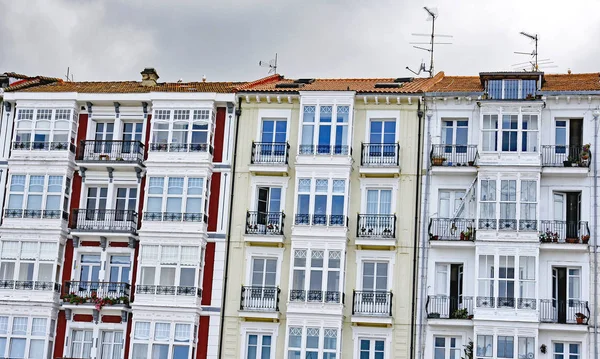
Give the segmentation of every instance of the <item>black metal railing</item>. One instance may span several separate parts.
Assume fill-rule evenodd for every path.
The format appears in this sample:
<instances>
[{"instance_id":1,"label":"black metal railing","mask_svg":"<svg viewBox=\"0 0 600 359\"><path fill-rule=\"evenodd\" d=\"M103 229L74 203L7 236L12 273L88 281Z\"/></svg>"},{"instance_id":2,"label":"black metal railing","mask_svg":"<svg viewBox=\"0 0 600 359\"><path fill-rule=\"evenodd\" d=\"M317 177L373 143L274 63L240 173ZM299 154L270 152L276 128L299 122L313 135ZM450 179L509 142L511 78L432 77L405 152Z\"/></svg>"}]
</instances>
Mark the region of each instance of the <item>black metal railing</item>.
<instances>
[{"instance_id":1,"label":"black metal railing","mask_svg":"<svg viewBox=\"0 0 600 359\"><path fill-rule=\"evenodd\" d=\"M60 292L61 288L60 283L51 282L47 281L30 281L8 280L0 280L0 289L30 290L49 291Z\"/></svg>"},{"instance_id":2,"label":"black metal railing","mask_svg":"<svg viewBox=\"0 0 600 359\"><path fill-rule=\"evenodd\" d=\"M452 297L444 295L432 295L427 297L426 310L428 318L435 319L441 318L442 319L471 319L473 315L473 297L467 296Z\"/></svg>"},{"instance_id":3,"label":"black metal railing","mask_svg":"<svg viewBox=\"0 0 600 359\"><path fill-rule=\"evenodd\" d=\"M147 221L154 221L177 222L179 221L184 222L202 222L207 223L208 219L207 215L200 213L192 213L170 212L145 212L143 218Z\"/></svg>"},{"instance_id":4,"label":"black metal railing","mask_svg":"<svg viewBox=\"0 0 600 359\"><path fill-rule=\"evenodd\" d=\"M307 290L309 291L304 290L292 289L290 292L290 302L313 302L336 303L344 303L344 293L337 291Z\"/></svg>"},{"instance_id":5,"label":"black metal railing","mask_svg":"<svg viewBox=\"0 0 600 359\"><path fill-rule=\"evenodd\" d=\"M589 146L573 145L542 145L542 166L551 167L590 167L591 152Z\"/></svg>"},{"instance_id":6,"label":"black metal railing","mask_svg":"<svg viewBox=\"0 0 600 359\"><path fill-rule=\"evenodd\" d=\"M499 219L498 222L498 229L501 230L505 230L516 231L517 229L517 222L519 222L515 219Z\"/></svg>"},{"instance_id":7,"label":"black metal railing","mask_svg":"<svg viewBox=\"0 0 600 359\"><path fill-rule=\"evenodd\" d=\"M143 161L144 153L144 144L139 141L105 140L82 140L79 146L76 160L90 162L106 161L115 162L131 162L140 163Z\"/></svg>"},{"instance_id":8,"label":"black metal railing","mask_svg":"<svg viewBox=\"0 0 600 359\"><path fill-rule=\"evenodd\" d=\"M490 219L480 218L478 221L478 229L485 230L497 230L498 228L498 220L496 219Z\"/></svg>"},{"instance_id":9,"label":"black metal railing","mask_svg":"<svg viewBox=\"0 0 600 359\"><path fill-rule=\"evenodd\" d=\"M14 150L55 150L59 151L64 150L68 150L73 153L75 153L75 145L69 142L50 142L38 141L28 142L18 141L14 141L12 148Z\"/></svg>"},{"instance_id":10,"label":"black metal railing","mask_svg":"<svg viewBox=\"0 0 600 359\"><path fill-rule=\"evenodd\" d=\"M74 209L72 215L71 228L81 231L110 231L135 233L137 230L138 216L136 211L132 210L91 209Z\"/></svg>"},{"instance_id":11,"label":"black metal railing","mask_svg":"<svg viewBox=\"0 0 600 359\"><path fill-rule=\"evenodd\" d=\"M361 146L361 166L399 166L399 155L400 147L398 143L386 144L362 143Z\"/></svg>"},{"instance_id":12,"label":"black metal railing","mask_svg":"<svg viewBox=\"0 0 600 359\"><path fill-rule=\"evenodd\" d=\"M110 282L88 281L66 281L64 285L66 295L67 294L73 294L82 297L91 297L93 292L98 298L106 298L117 299L123 297L128 297L130 294L130 284L123 282Z\"/></svg>"},{"instance_id":13,"label":"black metal railing","mask_svg":"<svg viewBox=\"0 0 600 359\"><path fill-rule=\"evenodd\" d=\"M476 298L476 306L480 308L508 308L524 310L535 310L537 307L537 300L534 298L526 298L504 297L488 297L480 296Z\"/></svg>"},{"instance_id":14,"label":"black metal railing","mask_svg":"<svg viewBox=\"0 0 600 359\"><path fill-rule=\"evenodd\" d=\"M212 155L213 153L213 147L206 143L150 143L149 150L153 152L207 152Z\"/></svg>"},{"instance_id":15,"label":"black metal railing","mask_svg":"<svg viewBox=\"0 0 600 359\"><path fill-rule=\"evenodd\" d=\"M497 297L496 300L496 306L499 308L515 308L516 300L516 298L512 297Z\"/></svg>"},{"instance_id":16,"label":"black metal railing","mask_svg":"<svg viewBox=\"0 0 600 359\"><path fill-rule=\"evenodd\" d=\"M251 164L288 164L289 156L289 150L290 146L287 142L275 143L256 142L252 142Z\"/></svg>"},{"instance_id":17,"label":"black metal railing","mask_svg":"<svg viewBox=\"0 0 600 359\"><path fill-rule=\"evenodd\" d=\"M590 234L588 223L587 221L570 221L548 220L540 220L539 237L541 242L570 243L585 243L589 240Z\"/></svg>"},{"instance_id":18,"label":"black metal railing","mask_svg":"<svg viewBox=\"0 0 600 359\"><path fill-rule=\"evenodd\" d=\"M392 316L393 293L389 291L353 291L352 315L364 315L387 316Z\"/></svg>"},{"instance_id":19,"label":"black metal railing","mask_svg":"<svg viewBox=\"0 0 600 359\"><path fill-rule=\"evenodd\" d=\"M283 229L285 214L282 212L269 212L247 211L245 234L273 235L283 235Z\"/></svg>"},{"instance_id":20,"label":"black metal railing","mask_svg":"<svg viewBox=\"0 0 600 359\"><path fill-rule=\"evenodd\" d=\"M348 227L348 220L347 216L343 215L308 214L296 214L295 219L295 225L306 225L323 226Z\"/></svg>"},{"instance_id":21,"label":"black metal railing","mask_svg":"<svg viewBox=\"0 0 600 359\"><path fill-rule=\"evenodd\" d=\"M538 221L536 220L526 220L520 219L518 222L518 227L519 231L537 231L538 225Z\"/></svg>"},{"instance_id":22,"label":"black metal railing","mask_svg":"<svg viewBox=\"0 0 600 359\"><path fill-rule=\"evenodd\" d=\"M540 299L540 322L547 323L572 324L588 324L590 315L590 310L587 301L583 301L574 299L563 300L551 299Z\"/></svg>"},{"instance_id":23,"label":"black metal railing","mask_svg":"<svg viewBox=\"0 0 600 359\"><path fill-rule=\"evenodd\" d=\"M395 238L396 232L396 214L357 214L357 238Z\"/></svg>"},{"instance_id":24,"label":"black metal railing","mask_svg":"<svg viewBox=\"0 0 600 359\"><path fill-rule=\"evenodd\" d=\"M495 299L494 297L482 296L477 296L476 299L476 306L479 308L495 308Z\"/></svg>"},{"instance_id":25,"label":"black metal railing","mask_svg":"<svg viewBox=\"0 0 600 359\"><path fill-rule=\"evenodd\" d=\"M537 307L537 300L533 298L518 298L517 301L517 309L526 309L535 310Z\"/></svg>"},{"instance_id":26,"label":"black metal railing","mask_svg":"<svg viewBox=\"0 0 600 359\"><path fill-rule=\"evenodd\" d=\"M477 156L478 151L477 149L477 145L455 145L433 144L430 153L431 166L474 166Z\"/></svg>"},{"instance_id":27,"label":"black metal railing","mask_svg":"<svg viewBox=\"0 0 600 359\"><path fill-rule=\"evenodd\" d=\"M299 154L302 155L351 155L351 150L350 146L346 145L299 145Z\"/></svg>"},{"instance_id":28,"label":"black metal railing","mask_svg":"<svg viewBox=\"0 0 600 359\"><path fill-rule=\"evenodd\" d=\"M197 296L198 298L202 298L202 289L194 286L174 286L152 285L136 285L136 294L166 295L181 296Z\"/></svg>"},{"instance_id":29,"label":"black metal railing","mask_svg":"<svg viewBox=\"0 0 600 359\"><path fill-rule=\"evenodd\" d=\"M262 287L260 286L242 286L241 291L240 310L267 311L279 311L279 306L280 288L273 286Z\"/></svg>"},{"instance_id":30,"label":"black metal railing","mask_svg":"<svg viewBox=\"0 0 600 359\"><path fill-rule=\"evenodd\" d=\"M451 218L431 218L429 226L429 234L430 240L448 240L452 241L463 240L476 240L475 219Z\"/></svg>"},{"instance_id":31,"label":"black metal railing","mask_svg":"<svg viewBox=\"0 0 600 359\"><path fill-rule=\"evenodd\" d=\"M68 220L68 213L64 211L60 210L42 210L20 209L5 209L4 214L5 218L18 218L49 219L59 219Z\"/></svg>"}]
</instances>

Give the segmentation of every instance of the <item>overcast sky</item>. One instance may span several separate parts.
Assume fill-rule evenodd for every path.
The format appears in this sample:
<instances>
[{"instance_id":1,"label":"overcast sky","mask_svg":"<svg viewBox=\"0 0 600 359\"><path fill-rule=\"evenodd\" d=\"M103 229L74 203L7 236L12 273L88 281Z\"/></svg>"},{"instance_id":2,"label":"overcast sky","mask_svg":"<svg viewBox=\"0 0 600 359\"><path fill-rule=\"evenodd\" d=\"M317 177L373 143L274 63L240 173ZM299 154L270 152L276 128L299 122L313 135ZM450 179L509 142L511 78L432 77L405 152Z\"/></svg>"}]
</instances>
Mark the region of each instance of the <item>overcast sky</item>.
<instances>
[{"instance_id":1,"label":"overcast sky","mask_svg":"<svg viewBox=\"0 0 600 359\"><path fill-rule=\"evenodd\" d=\"M291 78L304 77L394 77L411 75L404 67L418 68L421 59L428 61L428 53L413 48L408 42L426 39L413 37L410 33L428 33L431 26L422 7L426 5L438 8L437 33L453 35L452 45L440 45L436 51L435 70L454 75L473 75L481 71L512 70L512 64L528 61L528 56L515 55L514 51L532 52L533 44L517 33L524 31L540 34L539 58L553 60L557 68L548 68L545 72L600 72L600 0L543 1L505 0L499 1L459 0L236 0L0 0L0 72L8 71L63 77L69 66L77 81L108 80L138 80L143 67L156 67L162 81L199 81L205 74L209 81L252 80L266 75L267 69L258 67L258 60L269 60L279 53L279 73Z\"/></svg>"}]
</instances>

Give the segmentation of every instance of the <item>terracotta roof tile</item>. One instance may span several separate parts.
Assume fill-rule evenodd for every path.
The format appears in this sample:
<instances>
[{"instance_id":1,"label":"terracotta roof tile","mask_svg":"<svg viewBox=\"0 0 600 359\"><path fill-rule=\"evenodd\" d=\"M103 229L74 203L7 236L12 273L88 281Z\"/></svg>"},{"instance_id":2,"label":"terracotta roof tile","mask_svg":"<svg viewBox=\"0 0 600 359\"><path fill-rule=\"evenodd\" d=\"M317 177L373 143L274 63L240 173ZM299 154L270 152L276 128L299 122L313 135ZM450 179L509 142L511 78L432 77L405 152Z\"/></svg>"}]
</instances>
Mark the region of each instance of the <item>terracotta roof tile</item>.
<instances>
[{"instance_id":1,"label":"terracotta roof tile","mask_svg":"<svg viewBox=\"0 0 600 359\"><path fill-rule=\"evenodd\" d=\"M484 90L480 80L479 76L446 76L429 88L429 92L483 92Z\"/></svg>"},{"instance_id":2,"label":"terracotta roof tile","mask_svg":"<svg viewBox=\"0 0 600 359\"><path fill-rule=\"evenodd\" d=\"M138 93L161 92L205 92L228 93L233 92L238 87L244 84L244 82L199 82L177 83L159 83L155 86L142 86L141 82L131 81L107 82L65 82L61 81L22 90L25 92L67 92L90 93Z\"/></svg>"},{"instance_id":3,"label":"terracotta roof tile","mask_svg":"<svg viewBox=\"0 0 600 359\"><path fill-rule=\"evenodd\" d=\"M544 77L544 83L542 87L542 91L600 91L600 73L583 73L579 74L546 74Z\"/></svg>"}]
</instances>

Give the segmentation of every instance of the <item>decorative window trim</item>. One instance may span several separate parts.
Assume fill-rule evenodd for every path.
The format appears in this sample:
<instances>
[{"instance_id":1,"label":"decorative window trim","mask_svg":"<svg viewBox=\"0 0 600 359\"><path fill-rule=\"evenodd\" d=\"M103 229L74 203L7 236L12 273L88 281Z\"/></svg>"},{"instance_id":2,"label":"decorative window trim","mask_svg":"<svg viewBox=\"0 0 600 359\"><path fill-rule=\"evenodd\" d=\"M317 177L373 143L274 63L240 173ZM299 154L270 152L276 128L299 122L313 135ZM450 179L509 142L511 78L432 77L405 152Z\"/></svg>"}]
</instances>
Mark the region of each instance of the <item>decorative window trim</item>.
<instances>
[{"instance_id":1,"label":"decorative window trim","mask_svg":"<svg viewBox=\"0 0 600 359\"><path fill-rule=\"evenodd\" d=\"M132 327L130 345L130 351L133 355L135 345L147 345L146 354L151 353L154 345L167 345L170 358L172 355L174 346L180 345L189 347L188 356L196 350L197 342L198 324L193 322L174 321L157 319L151 320L134 320ZM176 331L177 325L187 325L190 327L188 341L179 341L175 339L177 335ZM169 332L167 340L156 339L156 328L157 324L169 324ZM143 338L136 337L136 327L140 323L148 323L149 327L148 336Z\"/></svg>"},{"instance_id":2,"label":"decorative window trim","mask_svg":"<svg viewBox=\"0 0 600 359\"><path fill-rule=\"evenodd\" d=\"M146 185L145 194L144 219L150 221L181 221L206 222L206 218L207 214L209 193L210 184L206 177L198 176L183 176L181 177L149 175ZM169 198L181 198L181 212L173 212L167 211L167 203ZM182 194L169 194L170 179L182 179ZM201 194L194 194L190 195L188 192L191 179L198 179L202 181L202 185ZM200 203L201 207L199 212L187 212L187 203L189 199L200 199ZM162 194L155 194L151 193L151 183L153 179L162 179ZM149 199L158 198L161 200L161 211L148 211Z\"/></svg>"},{"instance_id":3,"label":"decorative window trim","mask_svg":"<svg viewBox=\"0 0 600 359\"><path fill-rule=\"evenodd\" d=\"M77 129L77 116L75 111L71 108L45 106L47 107L18 107L16 113L14 121L14 129L12 137L13 144L12 148L16 150L28 150L32 149L37 150L66 150L70 148L70 144L74 141ZM35 135L39 133L47 134L47 141L35 141ZM55 134L67 134L67 138L56 141ZM29 140L18 139L21 133L28 133ZM48 128L38 128L38 124L46 122ZM56 126L61 123L69 125L62 129ZM30 122L30 125L26 127L25 121ZM39 118L43 113L45 118ZM21 122L24 126L20 127Z\"/></svg>"},{"instance_id":4,"label":"decorative window trim","mask_svg":"<svg viewBox=\"0 0 600 359\"><path fill-rule=\"evenodd\" d=\"M385 348L384 359L392 359L392 329L388 328L362 327L352 326L352 332L353 352L356 358L358 357L360 350L360 339L383 339L385 342Z\"/></svg>"},{"instance_id":5,"label":"decorative window trim","mask_svg":"<svg viewBox=\"0 0 600 359\"><path fill-rule=\"evenodd\" d=\"M399 142L400 136L400 124L401 110L367 110L366 113L365 129L364 142L369 144L370 140L370 124L372 120L395 120L396 124L395 142Z\"/></svg>"},{"instance_id":6,"label":"decorative window trim","mask_svg":"<svg viewBox=\"0 0 600 359\"><path fill-rule=\"evenodd\" d=\"M279 323L267 323L249 322L245 322L240 324L240 337L241 349L239 352L239 359L246 359L247 340L248 334L272 335L271 348L271 355L269 359L275 359L276 357L278 339L279 331Z\"/></svg>"},{"instance_id":7,"label":"decorative window trim","mask_svg":"<svg viewBox=\"0 0 600 359\"><path fill-rule=\"evenodd\" d=\"M216 109L212 107L168 108L161 107L153 109L153 114L151 122L150 138L149 145L150 151L171 152L212 152L212 147L214 136L214 132L216 121ZM206 132L206 142L202 143L193 143L192 140L194 132ZM173 142L173 138L174 132L186 132L186 143ZM155 138L155 132L167 132L167 138L166 142L157 142ZM185 131L182 131L174 127L177 123L182 124L186 123L188 127ZM199 124L208 126L206 130L200 129L194 129L193 126ZM161 129L157 126L162 124L167 126Z\"/></svg>"},{"instance_id":8,"label":"decorative window trim","mask_svg":"<svg viewBox=\"0 0 600 359\"><path fill-rule=\"evenodd\" d=\"M262 108L258 110L258 120L256 136L255 135L256 141L261 141L262 128L262 124L264 120L284 120L287 122L286 131L286 141L289 141L290 133L291 121L292 113L292 109L266 109Z\"/></svg>"},{"instance_id":9,"label":"decorative window trim","mask_svg":"<svg viewBox=\"0 0 600 359\"><path fill-rule=\"evenodd\" d=\"M70 196L69 194L70 188L66 188L66 184L70 184L70 178L60 174L24 174L14 173L7 179L6 194L6 206L4 213L4 218L61 218L66 220L67 215L65 210L68 205ZM26 209L29 205L29 196L33 194L41 197L40 209ZM31 192L31 181L32 177L38 178L43 177L42 191ZM11 188L16 177L24 177L23 191L13 191ZM22 196L21 204L20 208L12 208L10 203L11 195ZM54 196L58 197L58 208L52 209L46 209L49 196ZM49 186L60 186L56 183L50 184L51 178L55 180L61 178L60 190L56 192L49 192Z\"/></svg>"},{"instance_id":10,"label":"decorative window trim","mask_svg":"<svg viewBox=\"0 0 600 359\"><path fill-rule=\"evenodd\" d=\"M246 248L246 259L245 257L246 264L245 266L246 270L245 281L246 285L250 285L251 281L252 273L252 264L253 258L269 258L277 259L276 285L280 287L281 281L281 276L283 259L284 249L282 248L275 248L265 247L251 246Z\"/></svg>"}]
</instances>

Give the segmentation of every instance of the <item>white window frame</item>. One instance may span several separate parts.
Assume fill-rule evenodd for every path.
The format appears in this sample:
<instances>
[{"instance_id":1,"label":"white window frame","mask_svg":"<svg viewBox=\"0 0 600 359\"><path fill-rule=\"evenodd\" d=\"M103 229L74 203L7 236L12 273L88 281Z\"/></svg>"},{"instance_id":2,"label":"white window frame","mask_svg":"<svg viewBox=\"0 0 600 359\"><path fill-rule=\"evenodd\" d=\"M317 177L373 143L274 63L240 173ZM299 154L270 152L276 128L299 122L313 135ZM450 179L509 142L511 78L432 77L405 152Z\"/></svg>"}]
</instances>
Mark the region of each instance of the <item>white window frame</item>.
<instances>
[{"instance_id":1,"label":"white window frame","mask_svg":"<svg viewBox=\"0 0 600 359\"><path fill-rule=\"evenodd\" d=\"M285 358L289 358L289 350L290 352L289 339L290 333L293 328L301 329L301 347L295 347L291 349L299 349L301 354L300 357L305 358L307 351L307 339L309 332L309 330L313 332L318 329L318 348L310 348L312 352L316 351L319 358L323 358L324 353L335 353L336 359L339 359L341 355L341 338L342 334L340 328L335 326L304 324L306 325L296 325L291 323L286 327ZM324 340L326 335L331 334L331 331L335 331L336 335L336 349L324 349Z\"/></svg>"},{"instance_id":2,"label":"white window frame","mask_svg":"<svg viewBox=\"0 0 600 359\"><path fill-rule=\"evenodd\" d=\"M304 300L296 299L290 301L291 303L296 302L305 302L337 304L341 304L342 300L344 284L344 272L341 268L345 268L345 251L341 249L303 248L293 248L292 252L290 276L290 290L300 290L304 291ZM323 267L315 267L315 269L321 271L321 301L309 300L309 293L311 285L311 278L312 262L313 256L320 256L319 252L323 253ZM339 295L339 301L328 301L327 297L328 277L329 272L338 272L338 276L339 286L337 292ZM303 271L304 275L304 288L294 288L294 271ZM329 268L330 260L335 259L338 252L340 256L340 264L339 268ZM305 267L295 265L295 258L303 253L305 254Z\"/></svg>"},{"instance_id":3,"label":"white window frame","mask_svg":"<svg viewBox=\"0 0 600 359\"><path fill-rule=\"evenodd\" d=\"M205 216L208 208L207 203L209 195L208 191L210 184L206 177L200 176L185 176L179 177L171 176L154 176L150 175L146 185L145 196L144 217L146 220L159 221L171 221L175 219L178 221L195 220L195 216L200 215L199 221L204 221L203 217ZM183 179L182 190L182 194L168 194L170 179ZM202 180L202 194L188 194L190 179L198 179ZM167 202L169 198L181 198L181 212L171 212L167 211ZM201 205L200 212L187 212L187 200L191 198L200 199ZM162 179L162 194L156 194L150 193L150 181L157 178ZM153 211L148 211L148 201L152 198L161 198L161 209L159 212ZM175 216L174 219L165 217L167 213Z\"/></svg>"},{"instance_id":4,"label":"white window frame","mask_svg":"<svg viewBox=\"0 0 600 359\"><path fill-rule=\"evenodd\" d=\"M282 121L286 121L286 141L289 141L291 123L292 109L268 109L262 108L258 110L258 121L255 138L257 142L262 141L262 131L263 121L267 120Z\"/></svg>"},{"instance_id":5,"label":"white window frame","mask_svg":"<svg viewBox=\"0 0 600 359\"><path fill-rule=\"evenodd\" d=\"M332 214L332 208L333 196L338 196L343 194L334 192L334 181L344 181L344 200L342 216L347 217L349 195L349 186L350 184L348 178L344 178L337 176L301 176L299 174L296 183L296 195L295 202L296 202L294 214L309 215L308 225L314 225L313 221L315 201L317 195L326 195L326 208L325 212L326 218L326 225L329 226L331 221L329 219ZM309 197L309 213L298 213L299 196L307 194ZM306 180L310 179L310 192L300 192L300 180ZM327 180L327 192L317 192L317 180ZM343 223L342 227L345 227L347 223ZM302 225L306 225L306 223L298 223ZM297 224L297 221L293 221Z\"/></svg>"},{"instance_id":6,"label":"white window frame","mask_svg":"<svg viewBox=\"0 0 600 359\"><path fill-rule=\"evenodd\" d=\"M133 358L135 344L147 345L147 350L145 358L150 358L154 345L167 345L168 349L168 358L173 358L173 351L175 346L189 346L188 359L193 359L192 353L196 353L198 324L196 323L190 322L159 320L135 320L132 326L131 341L130 345L131 357ZM189 336L187 341L180 341L176 340L176 329L178 325L185 325L189 326ZM157 324L169 324L169 332L167 340L156 339L156 328ZM136 338L136 325L139 323L149 323L149 329L148 338Z\"/></svg>"},{"instance_id":7,"label":"white window frame","mask_svg":"<svg viewBox=\"0 0 600 359\"><path fill-rule=\"evenodd\" d=\"M480 117L481 138L479 146L482 153L517 154L540 154L540 124L541 114L538 112L525 113L521 112L509 111L496 113L483 112ZM503 151L503 132L517 132L516 145L516 151ZM536 142L534 145L535 151L531 151L523 150L523 135L537 133ZM517 116L517 129L504 128L504 116ZM536 117L536 129L530 129L528 123L528 129L523 129L523 117L528 115L530 122L532 117ZM496 150L486 150L484 146L484 138L490 135L490 145L493 145L493 133L497 134L495 140ZM486 128L484 124L488 118L492 124L495 116L497 123L497 128ZM528 148L531 146L528 142Z\"/></svg>"},{"instance_id":8,"label":"white window frame","mask_svg":"<svg viewBox=\"0 0 600 359\"><path fill-rule=\"evenodd\" d=\"M433 335L433 354L432 358L435 357L435 350L440 348L444 350L444 359L450 359L455 358L454 353L458 353L459 358L462 355L463 351L462 337L458 336L438 335ZM443 338L444 340L444 347L440 347L436 346L436 339ZM454 338L456 346L452 348L451 343Z\"/></svg>"},{"instance_id":9,"label":"white window frame","mask_svg":"<svg viewBox=\"0 0 600 359\"><path fill-rule=\"evenodd\" d=\"M352 341L354 357L359 359L360 351L360 339L375 340L384 340L384 359L392 359L392 328L363 327L357 326L352 326Z\"/></svg>"},{"instance_id":10,"label":"white window frame","mask_svg":"<svg viewBox=\"0 0 600 359\"><path fill-rule=\"evenodd\" d=\"M350 149L352 146L353 115L354 111L353 100L345 100L332 98L326 99L301 99L300 110L298 145L298 155L323 155L346 156L350 156ZM331 121L330 149L329 153L319 153L318 148L319 131L321 108L325 106L332 106ZM337 119L337 110L338 106L348 106L348 121L339 123L347 125L347 133L346 144L341 146L348 146L348 153L342 153L336 154L332 149L336 142L336 128L338 124ZM312 144L307 144L303 143L304 127L304 121L305 107L315 107L312 135ZM307 151L302 149L303 144L304 146L312 145L312 151Z\"/></svg>"},{"instance_id":11,"label":"white window frame","mask_svg":"<svg viewBox=\"0 0 600 359\"><path fill-rule=\"evenodd\" d=\"M17 112L15 116L15 129L11 139L15 145L12 147L16 150L28 150L33 149L38 150L42 149L47 150L68 150L70 144L75 137L77 126L77 121L76 113L70 108L51 108L45 107L41 108L33 107L25 107L21 108L17 108ZM45 141L41 147L32 146L35 142L35 136L38 130L36 125L41 121L48 122L48 129L40 129L40 132L47 132L48 137L48 141ZM29 132L30 137L29 141L17 141L17 137L20 136L19 132ZM67 141L55 141L55 133L67 134ZM38 118L42 113L50 111L50 118L46 119L42 119ZM66 129L57 128L57 124L65 121L68 125ZM30 121L30 126L19 129L20 123ZM17 142L25 143L29 142L28 146L17 146ZM25 112L30 115L25 116Z\"/></svg>"},{"instance_id":12,"label":"white window frame","mask_svg":"<svg viewBox=\"0 0 600 359\"><path fill-rule=\"evenodd\" d=\"M276 359L277 346L279 330L279 324L277 323L244 322L240 324L240 342L243 346L243 349L239 351L239 359L247 359L247 345L248 335L254 334L255 335L271 335L271 354L269 359Z\"/></svg>"},{"instance_id":13,"label":"white window frame","mask_svg":"<svg viewBox=\"0 0 600 359\"><path fill-rule=\"evenodd\" d=\"M6 197L6 210L11 210L16 211L21 210L21 216L15 216L19 213L14 213L15 217L9 216L13 218L62 218L62 214L66 200L68 204L69 192L66 188L66 181L70 182L67 176L52 174L20 174L16 173L10 175L7 186ZM28 210L28 195L33 194L41 196L41 200L40 209ZM30 192L31 182L31 177L43 177L42 192ZM16 176L20 177L24 177L25 180L23 192L11 190L13 181ZM60 192L49 192L50 178L61 178ZM46 209L48 196L59 196L59 206L55 209ZM9 208L11 195L22 195L21 208ZM29 211L40 211L39 216L34 212L26 212ZM55 215L59 213L58 217Z\"/></svg>"},{"instance_id":14,"label":"white window frame","mask_svg":"<svg viewBox=\"0 0 600 359\"><path fill-rule=\"evenodd\" d=\"M210 147L213 144L214 130L216 122L216 110L211 107L177 108L168 108L160 107L154 109L151 122L150 141L150 151L157 151L180 152L198 152L189 148L192 144L200 146L205 145ZM183 132L173 128L176 123L187 123L187 139L186 143L181 143L173 142L173 136L174 132ZM196 124L208 125L207 131L207 141L204 143L192 143L193 132L203 132L192 128ZM168 132L168 138L166 143L155 142L155 133L157 124L167 124L168 129L161 129L160 131ZM174 147L172 145L185 145L186 149ZM181 117L187 112L187 116Z\"/></svg>"},{"instance_id":15,"label":"white window frame","mask_svg":"<svg viewBox=\"0 0 600 359\"><path fill-rule=\"evenodd\" d=\"M277 259L276 285L279 287L281 282L281 273L283 258L283 248L272 248L266 247L252 246L246 248L246 269L245 282L247 285L251 285L252 275L252 271L253 259L256 258Z\"/></svg>"},{"instance_id":16,"label":"white window frame","mask_svg":"<svg viewBox=\"0 0 600 359\"><path fill-rule=\"evenodd\" d=\"M501 205L504 204L515 204L515 213L516 227L508 230L520 231L519 230L532 230L527 228L521 228L520 221L523 220L531 221L533 219L525 218L521 218L521 204L535 204L536 209L535 218L535 222L539 216L539 206L538 204L540 196L540 182L539 178L535 178L507 176L508 177L492 178L481 178L478 185L479 193L478 208L477 212L480 219L487 219L482 216L482 205L487 203L493 205L495 213L494 218L490 218L496 226L490 229L495 229L502 230L499 220L502 219L512 219L510 218L502 218ZM522 194L521 182L535 182L536 191L535 197L536 201L534 202L524 200ZM509 200L502 200L502 181L515 181L515 201ZM482 185L484 181L494 182L495 186L495 192L490 192L494 194L494 199L483 200L483 194ZM480 222L477 227L480 229L487 229L482 227Z\"/></svg>"},{"instance_id":17,"label":"white window frame","mask_svg":"<svg viewBox=\"0 0 600 359\"><path fill-rule=\"evenodd\" d=\"M0 326L0 338L5 338L5 352L0 354L1 357L10 357L11 341L13 339L21 339L26 341L23 354L24 354L24 358L28 358L32 340L43 341L44 345L42 355L47 355L48 349L53 347L54 328L48 325L55 325L55 320L51 320L51 318L39 316L29 316L25 314L15 314L13 315L6 315L0 316L0 321L3 323ZM27 321L24 333L13 333L14 322L15 318L25 318ZM43 328L44 333L34 332L33 323L34 319L42 319L46 321Z\"/></svg>"},{"instance_id":18,"label":"white window frame","mask_svg":"<svg viewBox=\"0 0 600 359\"><path fill-rule=\"evenodd\" d=\"M14 263L13 274L13 278L1 279L4 281L10 281L15 289L32 289L37 286L49 282L54 284L61 266L57 263L58 255L58 244L50 242L26 241L18 241L0 240L0 258L1 266L7 263ZM22 263L29 263L33 264L32 280L20 280L20 271ZM52 267L50 281L39 281L40 264L50 264ZM29 254L30 258L23 258L23 247L24 243L35 244L36 248L36 253ZM12 248L16 242L17 253L12 254L6 254L4 249L10 242ZM31 288L17 286L17 281L21 286L28 282ZM55 245L52 253L50 248L46 245ZM49 252L53 254L50 256L45 256ZM46 248L41 248L43 243ZM52 287L46 290L54 290ZM44 258L42 258L42 253L44 253Z\"/></svg>"},{"instance_id":19,"label":"white window frame","mask_svg":"<svg viewBox=\"0 0 600 359\"><path fill-rule=\"evenodd\" d=\"M583 346L581 342L567 341L552 341L552 359L570 359L574 357L576 354L577 358L577 359L584 358L586 357L582 356ZM568 346L573 345L578 345L579 351L579 353L575 354L570 354L570 347ZM561 353L557 353L555 350L555 344L563 344L563 349L567 351ZM562 355L562 357L556 356L558 355Z\"/></svg>"},{"instance_id":20,"label":"white window frame","mask_svg":"<svg viewBox=\"0 0 600 359\"><path fill-rule=\"evenodd\" d=\"M252 189L250 201L251 205L250 210L256 210L258 202L258 190L260 187L279 188L281 189L280 207L282 212L285 212L286 206L286 195L290 179L289 177L270 177L266 176L254 177L251 180L251 187Z\"/></svg>"},{"instance_id":21,"label":"white window frame","mask_svg":"<svg viewBox=\"0 0 600 359\"><path fill-rule=\"evenodd\" d=\"M181 273L182 269L189 268L193 268L195 273L194 282L195 289L202 289L204 260L206 247L201 246L145 244L141 244L138 261L139 265L138 274L140 285L148 287L152 286L156 289L157 286L167 286L160 284L161 273L163 269L174 269L175 273L173 284L174 289L172 295L177 295L177 290L180 285ZM154 279L152 284L144 284L142 281L143 272L145 268L154 268ZM168 252L162 247L169 247L169 251L173 247L177 248L177 253L175 257L165 259L164 255ZM199 256L197 261L193 263L183 256L196 250ZM182 286L186 288L192 286Z\"/></svg>"}]
</instances>

